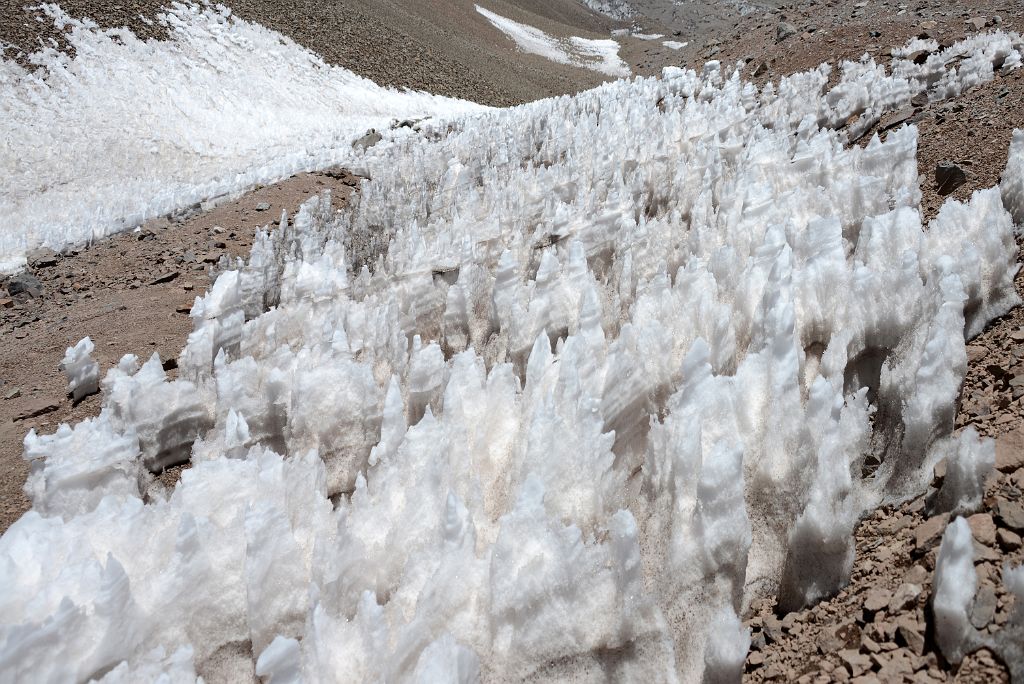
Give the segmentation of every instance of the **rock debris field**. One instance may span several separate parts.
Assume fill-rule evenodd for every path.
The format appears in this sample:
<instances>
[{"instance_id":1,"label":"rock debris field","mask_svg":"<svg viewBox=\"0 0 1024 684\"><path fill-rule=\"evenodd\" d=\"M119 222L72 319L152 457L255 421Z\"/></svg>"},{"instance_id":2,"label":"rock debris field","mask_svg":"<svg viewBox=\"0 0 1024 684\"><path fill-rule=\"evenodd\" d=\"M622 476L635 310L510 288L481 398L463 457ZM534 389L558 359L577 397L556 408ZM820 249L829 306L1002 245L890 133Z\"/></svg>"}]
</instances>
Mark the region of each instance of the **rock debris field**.
<instances>
[{"instance_id":1,"label":"rock debris field","mask_svg":"<svg viewBox=\"0 0 1024 684\"><path fill-rule=\"evenodd\" d=\"M787 58L698 62L506 109L378 86L221 7L178 5L158 17L151 42L45 8L69 49L2 61L3 132L15 134L0 163L14 172L0 199L12 226L0 235L3 444L5 502L0 551L0 679L14 681L680 681L1024 681L1024 324L1019 267L1024 187L1024 123L991 116L1019 98L1024 38L1002 19L946 40L918 30L880 55L786 69ZM933 132L988 119L1000 149L952 155L965 141L936 141ZM816 40L793 12L764 24L778 46ZM542 34L489 8L482 15L523 41ZM96 103L142 114L118 133ZM42 144L39 121L61 127L64 146ZM119 99L99 100L119 78L126 84ZM165 82L195 97L166 101Z\"/></svg>"}]
</instances>

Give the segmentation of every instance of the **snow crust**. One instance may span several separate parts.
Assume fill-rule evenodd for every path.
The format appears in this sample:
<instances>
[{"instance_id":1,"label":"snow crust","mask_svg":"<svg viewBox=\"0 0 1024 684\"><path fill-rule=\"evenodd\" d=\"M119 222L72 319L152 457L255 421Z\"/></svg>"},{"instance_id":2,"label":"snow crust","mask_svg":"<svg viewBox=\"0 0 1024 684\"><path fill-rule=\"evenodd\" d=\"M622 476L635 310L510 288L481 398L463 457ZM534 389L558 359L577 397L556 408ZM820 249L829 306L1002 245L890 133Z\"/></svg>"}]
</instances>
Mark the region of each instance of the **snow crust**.
<instances>
[{"instance_id":1,"label":"snow crust","mask_svg":"<svg viewBox=\"0 0 1024 684\"><path fill-rule=\"evenodd\" d=\"M482 15L494 26L516 43L517 47L524 52L539 55L557 63L591 69L615 77L627 76L632 72L618 54L619 46L618 42L612 39L588 39L574 36L567 39L561 39L550 35L535 27L512 20L475 4L476 11Z\"/></svg>"},{"instance_id":2,"label":"snow crust","mask_svg":"<svg viewBox=\"0 0 1024 684\"><path fill-rule=\"evenodd\" d=\"M130 229L151 217L168 214L305 171L351 161L356 155L351 143L369 128L387 128L392 119L453 116L483 110L478 105L427 94L383 88L344 69L327 65L317 56L274 31L233 17L224 8L175 5L161 19L168 27L172 40L143 42L128 30L98 30L90 22L73 19L54 5L42 6L56 26L70 29L66 36L77 54L73 59L48 47L30 58L44 70L31 73L6 57L0 59L0 164L5 176L0 203L5 222L0 232L0 273L23 268L27 251L43 245L58 251L90 243L114 232Z\"/></svg>"},{"instance_id":3,"label":"snow crust","mask_svg":"<svg viewBox=\"0 0 1024 684\"><path fill-rule=\"evenodd\" d=\"M949 48L966 54L954 65L895 62L896 76L869 62L844 65L838 85L827 91L827 67L796 75L760 90L718 65L609 84L591 91L423 128L420 135L391 130L359 160L369 176L349 213L334 216L324 195L258 236L248 261L221 262L222 275L192 310L194 329L179 359L180 379L168 381L156 356L141 365L130 355L106 373L100 417L25 440L33 508L0 537L0 680L131 680L165 674L169 681L190 681L213 665L283 681L735 680L751 641L737 617L752 597L776 594L794 608L837 591L850 578L854 524L866 511L924 490L935 462L948 454L958 392L966 367L965 339L1016 304L1014 227L998 187L980 191L964 204L951 199L927 226L921 224L914 127L851 148L840 125L856 112L869 117L930 88L949 91L1018 57L1019 35L994 34ZM960 519L947 530L939 555L935 605L941 642L954 656L961 640L971 548L969 527ZM991 446L964 438L958 502ZM164 490L149 473L191 456L174 490Z\"/></svg>"},{"instance_id":4,"label":"snow crust","mask_svg":"<svg viewBox=\"0 0 1024 684\"><path fill-rule=\"evenodd\" d=\"M678 50L683 48L687 46L688 42L673 41L662 41L662 45L667 48L674 50Z\"/></svg>"}]
</instances>

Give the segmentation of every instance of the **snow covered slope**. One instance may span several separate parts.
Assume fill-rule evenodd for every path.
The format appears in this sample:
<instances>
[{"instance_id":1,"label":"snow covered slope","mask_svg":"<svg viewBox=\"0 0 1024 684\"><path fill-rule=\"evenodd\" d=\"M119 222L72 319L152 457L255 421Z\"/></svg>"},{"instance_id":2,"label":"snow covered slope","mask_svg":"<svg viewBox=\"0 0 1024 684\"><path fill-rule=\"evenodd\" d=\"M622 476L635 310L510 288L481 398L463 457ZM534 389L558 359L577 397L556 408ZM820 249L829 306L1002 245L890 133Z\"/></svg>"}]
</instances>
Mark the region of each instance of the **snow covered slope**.
<instances>
[{"instance_id":1,"label":"snow covered slope","mask_svg":"<svg viewBox=\"0 0 1024 684\"><path fill-rule=\"evenodd\" d=\"M146 219L308 170L352 159L352 141L372 127L387 127L393 119L460 115L483 109L476 104L419 93L384 89L341 68L326 66L317 56L268 29L230 17L226 10L178 5L164 17L172 29L173 41L143 43L128 31L98 31L70 18L53 5L47 9L59 26L69 25L75 59L49 49L34 57L46 70L30 74L12 61L0 60L0 166L6 179L0 191L0 212L5 220L0 232L0 273L23 267L25 252L42 244L57 250L94 241L113 232L134 227Z\"/></svg>"},{"instance_id":2,"label":"snow covered slope","mask_svg":"<svg viewBox=\"0 0 1024 684\"><path fill-rule=\"evenodd\" d=\"M272 681L717 681L737 678L750 641L737 616L752 597L777 593L784 607L810 603L847 582L854 551L851 529L865 511L920 490L939 457L957 474L939 504L958 510L971 504L993 448L970 431L948 438L966 362L964 339L1016 304L1014 224L997 187L948 203L927 227L921 223L913 126L855 148L834 128L860 112L862 122L926 89L935 98L1020 64L1021 37L996 34L953 46L920 65L897 58L892 75L872 63L847 64L831 91L825 67L760 90L712 62L701 74L672 68L660 79L621 81L583 93L424 128L421 137L391 132L361 160L370 176L350 213L332 217L326 198L313 199L294 217L259 237L248 262L231 263L192 311L196 327L179 359L181 379L167 382L158 359L124 358L102 381L104 411L97 419L26 439L33 509L0 537L0 679L139 681L162 671L178 682L232 656L240 679L249 667ZM160 491L147 472L191 456L193 464L172 492ZM1016 212L1021 155L1013 154L1004 192Z\"/></svg>"},{"instance_id":3,"label":"snow covered slope","mask_svg":"<svg viewBox=\"0 0 1024 684\"><path fill-rule=\"evenodd\" d=\"M514 42L523 52L539 55L557 63L588 68L615 77L627 76L631 73L628 67L618 55L619 45L614 39L588 39L574 36L564 40L557 39L534 27L509 19L477 5L475 9Z\"/></svg>"}]
</instances>

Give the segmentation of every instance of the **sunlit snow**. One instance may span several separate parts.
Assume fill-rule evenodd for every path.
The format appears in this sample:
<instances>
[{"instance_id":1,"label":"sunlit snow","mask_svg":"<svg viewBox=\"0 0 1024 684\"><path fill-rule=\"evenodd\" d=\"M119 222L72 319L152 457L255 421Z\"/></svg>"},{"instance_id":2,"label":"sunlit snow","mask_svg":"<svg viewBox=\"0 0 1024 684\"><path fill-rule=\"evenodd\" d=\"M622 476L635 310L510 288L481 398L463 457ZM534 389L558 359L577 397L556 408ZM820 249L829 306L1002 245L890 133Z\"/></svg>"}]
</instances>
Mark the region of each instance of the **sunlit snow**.
<instances>
[{"instance_id":1,"label":"sunlit snow","mask_svg":"<svg viewBox=\"0 0 1024 684\"><path fill-rule=\"evenodd\" d=\"M591 69L612 76L626 76L631 73L628 67L618 55L619 45L617 41L610 39L588 39L574 36L567 39L562 39L552 36L537 28L504 17L477 5L475 9L497 28L511 39L522 52L539 55L557 63Z\"/></svg>"},{"instance_id":2,"label":"sunlit snow","mask_svg":"<svg viewBox=\"0 0 1024 684\"><path fill-rule=\"evenodd\" d=\"M47 6L47 13L61 25L71 26L69 41L78 53L74 60L49 48L32 59L45 70L28 72L10 59L0 60L0 163L5 175L0 191L0 273L23 267L25 252L42 244L57 250L90 243L111 233L133 227L150 218L286 177L296 172L329 166L353 158L352 141L372 127L386 128L393 119L459 115L483 109L474 104L421 93L385 89L346 70L326 65L320 58L273 31L229 16L226 10L177 6L165 16L174 40L142 42L126 30L98 31L70 18L54 6Z\"/></svg>"},{"instance_id":3,"label":"sunlit snow","mask_svg":"<svg viewBox=\"0 0 1024 684\"><path fill-rule=\"evenodd\" d=\"M589 92L423 127L421 134L391 130L359 160L368 176L349 212L335 216L325 195L258 237L248 261L224 262L215 286L193 306L194 331L179 358L180 378L168 382L158 358L126 357L103 378L100 417L24 439L33 508L0 538L0 680L192 680L212 662L280 681L717 681L737 678L751 639L738 617L752 598L770 595L794 609L836 591L849 580L858 517L880 505L922 492L938 459L947 458L950 487L935 504L953 512L971 504L991 463L992 445L971 431L949 436L966 365L965 339L1018 303L1013 218L1023 210L1024 138L1016 137L1002 186L976 192L967 203L948 200L932 222L922 224L914 126L850 147L846 138L921 91L938 100L1020 64L1021 37L997 33L956 44L921 65L896 58L891 73L870 61L845 64L834 88L825 66L758 89L719 64L605 85ZM962 525L943 542L936 610L947 622L936 637L956 650L966 594L954 585L969 562ZM68 351L71 377L92 377L91 341ZM155 482L149 471L192 457L172 492Z\"/></svg>"}]
</instances>

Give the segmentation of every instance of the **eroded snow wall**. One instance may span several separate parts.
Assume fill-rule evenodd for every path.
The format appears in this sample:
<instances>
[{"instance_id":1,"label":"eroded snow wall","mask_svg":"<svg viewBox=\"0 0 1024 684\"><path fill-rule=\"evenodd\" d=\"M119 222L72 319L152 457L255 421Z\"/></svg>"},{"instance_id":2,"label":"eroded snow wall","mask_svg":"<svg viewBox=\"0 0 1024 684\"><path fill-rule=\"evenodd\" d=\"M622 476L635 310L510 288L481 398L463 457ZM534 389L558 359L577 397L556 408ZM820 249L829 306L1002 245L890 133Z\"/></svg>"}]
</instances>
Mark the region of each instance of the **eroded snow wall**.
<instances>
[{"instance_id":1,"label":"eroded snow wall","mask_svg":"<svg viewBox=\"0 0 1024 684\"><path fill-rule=\"evenodd\" d=\"M372 149L365 161L370 176L350 213L333 218L323 197L257 240L247 263L233 262L192 310L196 326L179 361L181 379L168 384L155 358L142 367L131 357L106 374L101 418L25 441L37 472L30 484L34 507L0 539L0 673L6 678L59 681L160 671L186 679L227 657L276 681L512 681L536 679L695 681L734 678L750 638L736 618L752 596L778 594L783 605L799 606L834 591L848 579L857 517L881 503L920 491L947 443L966 360L964 339L1016 303L1014 226L996 188L977 192L966 205L950 200L927 227L921 223L913 126L856 148L818 122L838 115L822 69L796 76L762 92L712 63L701 74L679 70L507 110ZM191 441L192 466L169 495L151 487L145 470ZM845 73L884 92L861 68Z\"/></svg>"},{"instance_id":2,"label":"eroded snow wall","mask_svg":"<svg viewBox=\"0 0 1024 684\"><path fill-rule=\"evenodd\" d=\"M393 120L462 115L484 109L472 103L422 93L383 88L344 69L327 65L317 56L278 33L234 17L223 7L175 4L158 19L168 27L168 41L142 41L126 29L97 30L93 23L70 18L55 5L43 5L48 17L63 30L76 55L72 58L49 47L29 57L38 69L29 72L4 53L0 56L0 163L5 180L0 190L0 213L6 219L0 233L0 273L23 268L27 251L43 245L58 251L90 243L153 218L308 171L350 161L357 155L351 143L372 127L387 128Z\"/></svg>"}]
</instances>

